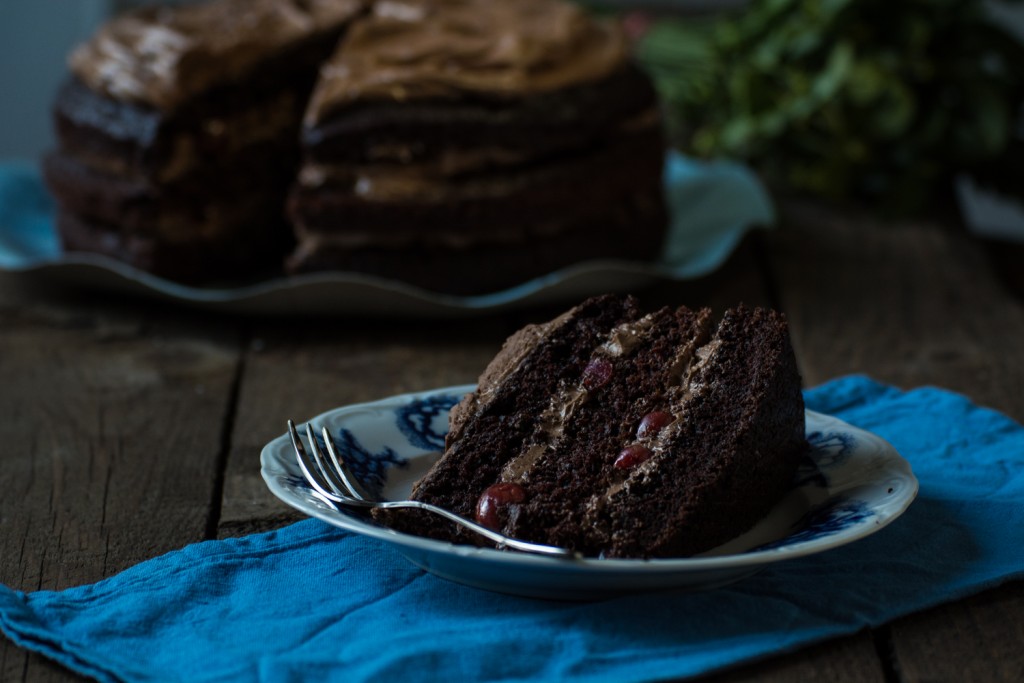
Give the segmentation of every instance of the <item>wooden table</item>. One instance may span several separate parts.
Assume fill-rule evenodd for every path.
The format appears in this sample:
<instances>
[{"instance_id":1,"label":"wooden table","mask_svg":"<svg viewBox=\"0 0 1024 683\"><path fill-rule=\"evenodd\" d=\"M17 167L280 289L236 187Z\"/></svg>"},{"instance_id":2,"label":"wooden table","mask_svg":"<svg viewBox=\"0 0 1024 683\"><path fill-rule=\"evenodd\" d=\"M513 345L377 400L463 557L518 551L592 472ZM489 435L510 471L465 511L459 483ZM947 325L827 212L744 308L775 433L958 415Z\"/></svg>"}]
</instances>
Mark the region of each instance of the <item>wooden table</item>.
<instances>
[{"instance_id":1,"label":"wooden table","mask_svg":"<svg viewBox=\"0 0 1024 683\"><path fill-rule=\"evenodd\" d=\"M284 431L285 418L303 419L335 406L439 386L472 382L508 334L525 323L552 318L556 310L533 310L456 322L393 322L358 319L303 321L221 317L143 301L65 291L9 274L0 279L0 582L21 590L58 589L102 579L141 561L192 542L266 530L297 520L297 515L271 497L260 479L258 455L263 444ZM774 305L787 313L806 386L812 386L839 375L860 372L906 388L929 383L958 391L1024 421L1024 307L994 276L984 249L961 232L929 221L892 222L804 203L787 204L780 229L746 239L723 269L703 280L639 292L646 306L667 303L723 307L739 302ZM714 676L715 681L1024 681L1024 582L1018 582L875 629ZM0 638L0 680L67 680L72 674Z\"/></svg>"}]
</instances>

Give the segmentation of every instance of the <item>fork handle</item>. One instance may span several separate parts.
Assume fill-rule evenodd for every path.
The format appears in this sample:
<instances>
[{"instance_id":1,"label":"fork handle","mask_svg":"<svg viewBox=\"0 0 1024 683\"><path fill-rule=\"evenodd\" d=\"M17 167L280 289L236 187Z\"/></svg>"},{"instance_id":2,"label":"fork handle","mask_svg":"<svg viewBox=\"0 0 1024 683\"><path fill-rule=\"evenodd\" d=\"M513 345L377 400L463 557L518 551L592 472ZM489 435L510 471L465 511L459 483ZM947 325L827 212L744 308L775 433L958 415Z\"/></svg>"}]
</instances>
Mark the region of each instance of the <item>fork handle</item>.
<instances>
[{"instance_id":1,"label":"fork handle","mask_svg":"<svg viewBox=\"0 0 1024 683\"><path fill-rule=\"evenodd\" d=\"M443 508L419 501L370 501L331 497L334 501L346 505L355 507L389 509L419 509L439 515L476 533L494 542L500 548L508 548L522 552L579 559L580 554L570 549L528 542L509 537L462 517Z\"/></svg>"},{"instance_id":2,"label":"fork handle","mask_svg":"<svg viewBox=\"0 0 1024 683\"><path fill-rule=\"evenodd\" d=\"M574 551L564 548L528 542L509 537L453 513L443 508L419 501L389 501L377 503L381 508L409 508L425 510L446 518L496 543L499 548L505 547L524 552L565 557L578 558L579 554Z\"/></svg>"}]
</instances>

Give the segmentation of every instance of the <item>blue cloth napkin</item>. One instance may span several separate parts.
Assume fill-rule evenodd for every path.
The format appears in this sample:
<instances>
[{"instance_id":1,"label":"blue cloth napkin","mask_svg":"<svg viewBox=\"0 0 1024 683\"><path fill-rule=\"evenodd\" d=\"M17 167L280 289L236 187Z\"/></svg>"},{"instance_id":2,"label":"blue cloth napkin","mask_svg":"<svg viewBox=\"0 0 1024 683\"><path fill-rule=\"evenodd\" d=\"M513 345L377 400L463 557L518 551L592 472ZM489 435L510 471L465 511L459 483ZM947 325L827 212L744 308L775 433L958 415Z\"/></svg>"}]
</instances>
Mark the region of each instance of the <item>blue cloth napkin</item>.
<instances>
[{"instance_id":1,"label":"blue cloth napkin","mask_svg":"<svg viewBox=\"0 0 1024 683\"><path fill-rule=\"evenodd\" d=\"M887 438L911 463L921 483L920 495L903 517L873 536L833 551L770 566L754 577L713 591L641 595L581 604L544 601L493 594L444 581L415 568L387 546L310 520L267 534L196 544L143 563L101 583L55 592L23 593L0 587L0 625L10 638L79 672L105 680L262 680L266 681L487 680L626 681L686 677L855 631L977 591L1024 573L1024 429L1006 417L947 391L927 388L904 392L860 376L836 380L806 393L809 408L834 415Z\"/></svg>"}]
</instances>

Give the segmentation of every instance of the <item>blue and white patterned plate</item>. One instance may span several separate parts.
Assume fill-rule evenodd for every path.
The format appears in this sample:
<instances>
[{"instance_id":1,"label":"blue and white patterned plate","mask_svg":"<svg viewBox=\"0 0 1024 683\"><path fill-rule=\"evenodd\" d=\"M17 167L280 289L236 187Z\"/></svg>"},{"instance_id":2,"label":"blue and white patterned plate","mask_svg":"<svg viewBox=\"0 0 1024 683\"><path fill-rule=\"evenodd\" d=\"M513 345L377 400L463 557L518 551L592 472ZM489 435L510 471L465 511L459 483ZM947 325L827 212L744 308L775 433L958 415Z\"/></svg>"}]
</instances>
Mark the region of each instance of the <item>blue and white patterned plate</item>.
<instances>
[{"instance_id":1,"label":"blue and white patterned plate","mask_svg":"<svg viewBox=\"0 0 1024 683\"><path fill-rule=\"evenodd\" d=\"M400 533L376 524L357 512L337 511L317 497L305 483L286 434L267 444L261 454L262 474L272 493L292 507L335 526L388 542L415 564L443 578L485 589L533 597L564 599L589 599L632 592L674 588L706 588L728 583L753 573L768 564L833 549L875 533L900 515L913 500L919 487L907 462L883 439L831 417L810 411L806 413L807 437L812 447L788 494L754 529L715 549L693 558L645 560L596 559L566 560L452 544ZM407 498L413 483L429 469L443 447L449 409L474 386L459 386L400 396L336 409L312 419L315 426L326 426L333 432L340 453L358 476L387 499Z\"/></svg>"}]
</instances>

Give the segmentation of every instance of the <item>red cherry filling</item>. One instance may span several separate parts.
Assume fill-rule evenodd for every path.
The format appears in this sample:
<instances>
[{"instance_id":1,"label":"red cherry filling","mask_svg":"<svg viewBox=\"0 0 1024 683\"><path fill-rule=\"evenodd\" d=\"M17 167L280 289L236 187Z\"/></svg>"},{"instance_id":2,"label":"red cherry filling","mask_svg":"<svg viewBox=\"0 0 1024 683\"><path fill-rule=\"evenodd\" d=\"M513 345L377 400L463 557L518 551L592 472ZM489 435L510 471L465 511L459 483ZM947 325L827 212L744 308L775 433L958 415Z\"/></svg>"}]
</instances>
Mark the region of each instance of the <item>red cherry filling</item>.
<instances>
[{"instance_id":1,"label":"red cherry filling","mask_svg":"<svg viewBox=\"0 0 1024 683\"><path fill-rule=\"evenodd\" d=\"M652 451L648 448L640 444L634 444L622 449L614 462L614 467L621 469L630 469L637 466L648 459L652 456Z\"/></svg>"},{"instance_id":2,"label":"red cherry filling","mask_svg":"<svg viewBox=\"0 0 1024 683\"><path fill-rule=\"evenodd\" d=\"M493 530L500 530L503 524L501 519L504 515L504 510L509 504L522 502L526 497L526 493L522 486L514 483L500 482L485 489L478 501L476 509L475 518L478 523Z\"/></svg>"},{"instance_id":3,"label":"red cherry filling","mask_svg":"<svg viewBox=\"0 0 1024 683\"><path fill-rule=\"evenodd\" d=\"M654 411L644 416L641 421L637 430L637 438L642 438L655 435L674 420L672 415L663 411Z\"/></svg>"},{"instance_id":4,"label":"red cherry filling","mask_svg":"<svg viewBox=\"0 0 1024 683\"><path fill-rule=\"evenodd\" d=\"M582 378L582 383L584 388L591 391L599 388L608 383L613 373L613 366L608 360L601 358L597 358L590 361L583 371Z\"/></svg>"}]
</instances>

